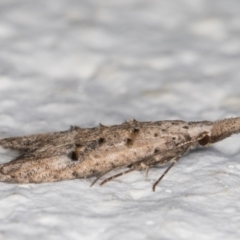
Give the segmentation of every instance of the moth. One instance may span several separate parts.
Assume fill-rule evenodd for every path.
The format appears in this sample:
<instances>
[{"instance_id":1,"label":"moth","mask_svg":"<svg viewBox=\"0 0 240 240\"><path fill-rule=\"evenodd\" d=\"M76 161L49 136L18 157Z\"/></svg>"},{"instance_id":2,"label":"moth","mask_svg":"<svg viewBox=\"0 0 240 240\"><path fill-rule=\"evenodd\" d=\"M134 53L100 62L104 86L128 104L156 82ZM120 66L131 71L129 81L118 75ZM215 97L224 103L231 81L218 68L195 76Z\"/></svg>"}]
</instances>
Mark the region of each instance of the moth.
<instances>
[{"instance_id":1,"label":"moth","mask_svg":"<svg viewBox=\"0 0 240 240\"><path fill-rule=\"evenodd\" d=\"M208 146L232 135L240 132L240 117L238 118L230 118L214 122L210 121L188 122L177 120L158 121L152 122L141 122L134 120L128 121L120 125L106 126L101 124L97 127L91 128L82 128L74 126L66 131L0 139L0 145L4 148L18 151L19 155L14 159L7 163L0 164L0 181L10 183L36 183L51 182L81 178L96 177L92 185L106 174L115 169L124 168L124 171L107 178L101 182L101 185L122 175L137 170L144 170L148 172L149 168L157 166L167 166L166 170L154 184L152 189L155 191L156 186L167 173L189 149L201 146Z\"/></svg>"}]
</instances>

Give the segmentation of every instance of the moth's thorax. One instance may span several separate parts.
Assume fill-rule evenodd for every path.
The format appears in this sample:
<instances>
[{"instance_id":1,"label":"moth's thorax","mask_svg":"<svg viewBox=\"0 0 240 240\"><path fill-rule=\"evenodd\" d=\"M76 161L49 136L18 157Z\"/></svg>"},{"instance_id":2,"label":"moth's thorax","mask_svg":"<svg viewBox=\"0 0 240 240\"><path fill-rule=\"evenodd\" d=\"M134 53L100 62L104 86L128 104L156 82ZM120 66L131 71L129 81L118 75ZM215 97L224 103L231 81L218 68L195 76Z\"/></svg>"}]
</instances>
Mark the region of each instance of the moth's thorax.
<instances>
[{"instance_id":1,"label":"moth's thorax","mask_svg":"<svg viewBox=\"0 0 240 240\"><path fill-rule=\"evenodd\" d=\"M201 122L189 122L189 124L188 122L189 128L188 132L191 138L194 139L201 135L199 134L206 133L210 138L211 134L213 125L213 122L208 121L205 121Z\"/></svg>"}]
</instances>

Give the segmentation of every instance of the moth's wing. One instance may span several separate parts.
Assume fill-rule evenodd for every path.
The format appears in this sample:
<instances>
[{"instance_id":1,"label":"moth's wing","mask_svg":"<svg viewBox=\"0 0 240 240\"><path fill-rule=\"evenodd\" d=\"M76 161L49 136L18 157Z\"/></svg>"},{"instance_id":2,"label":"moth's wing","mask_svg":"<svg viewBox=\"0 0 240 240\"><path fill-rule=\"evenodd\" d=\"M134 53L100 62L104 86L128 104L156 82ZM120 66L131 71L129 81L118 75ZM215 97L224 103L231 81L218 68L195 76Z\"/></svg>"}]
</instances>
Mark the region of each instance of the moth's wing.
<instances>
[{"instance_id":1,"label":"moth's wing","mask_svg":"<svg viewBox=\"0 0 240 240\"><path fill-rule=\"evenodd\" d=\"M42 158L47 157L68 154L72 150L73 150L75 145L74 140L74 131L67 131L63 132L51 133L31 135L29 136L19 137L0 139L0 146L7 149L16 150L19 152L19 156L15 159L13 161L24 159Z\"/></svg>"},{"instance_id":2,"label":"moth's wing","mask_svg":"<svg viewBox=\"0 0 240 240\"><path fill-rule=\"evenodd\" d=\"M73 136L72 135L70 131L66 131L64 132L46 133L42 134L38 134L20 137L14 137L10 138L0 139L0 145L4 148L21 151L25 151L38 149L41 147L49 145L50 143L53 145L59 145L59 143L63 140L68 141L70 136L71 137Z\"/></svg>"},{"instance_id":3,"label":"moth's wing","mask_svg":"<svg viewBox=\"0 0 240 240\"><path fill-rule=\"evenodd\" d=\"M52 145L41 147L35 150L29 150L21 151L18 156L14 159L11 161L26 160L35 159L39 159L51 157L64 155L68 155L74 148L74 144L63 144L60 146L54 146Z\"/></svg>"}]
</instances>

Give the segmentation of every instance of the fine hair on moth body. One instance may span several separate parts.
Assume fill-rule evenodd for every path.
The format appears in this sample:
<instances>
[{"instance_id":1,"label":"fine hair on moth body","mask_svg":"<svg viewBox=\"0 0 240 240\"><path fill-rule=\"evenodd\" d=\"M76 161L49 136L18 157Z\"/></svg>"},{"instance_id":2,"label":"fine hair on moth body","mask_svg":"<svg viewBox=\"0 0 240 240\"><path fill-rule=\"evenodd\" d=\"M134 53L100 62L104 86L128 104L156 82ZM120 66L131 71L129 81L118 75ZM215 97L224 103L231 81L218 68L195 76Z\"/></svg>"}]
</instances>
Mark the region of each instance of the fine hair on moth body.
<instances>
[{"instance_id":1,"label":"fine hair on moth body","mask_svg":"<svg viewBox=\"0 0 240 240\"><path fill-rule=\"evenodd\" d=\"M232 135L240 132L240 117L213 121L186 122L179 120L172 120L149 122L141 122L133 120L117 125L109 126L105 126L101 124L97 127L91 128L82 128L74 126L66 131L0 139L0 145L4 148L18 151L19 155L14 159L7 163L0 164L0 181L10 183L36 183L51 182L81 178L96 177L92 185L106 174L115 169L124 168L122 172L102 180L101 185L120 176L136 170L144 170L148 172L149 169L156 166L167 166L166 170L162 174L153 185L153 191L155 191L156 186L167 173L189 149L201 146L208 146Z\"/></svg>"}]
</instances>

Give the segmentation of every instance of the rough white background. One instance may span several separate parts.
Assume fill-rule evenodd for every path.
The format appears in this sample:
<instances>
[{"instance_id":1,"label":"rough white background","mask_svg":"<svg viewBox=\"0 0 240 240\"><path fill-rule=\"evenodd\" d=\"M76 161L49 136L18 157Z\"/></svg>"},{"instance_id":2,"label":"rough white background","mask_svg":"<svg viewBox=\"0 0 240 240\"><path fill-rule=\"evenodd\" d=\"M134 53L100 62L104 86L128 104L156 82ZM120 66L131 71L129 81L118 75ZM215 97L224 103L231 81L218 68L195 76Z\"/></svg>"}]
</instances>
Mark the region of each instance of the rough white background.
<instances>
[{"instance_id":1,"label":"rough white background","mask_svg":"<svg viewBox=\"0 0 240 240\"><path fill-rule=\"evenodd\" d=\"M90 127L99 124L116 124L128 119L147 120L181 119L188 120L211 120L240 115L240 0L108 0L103 1L85 0L0 0L0 136L4 137L42 132L65 130L71 125ZM96 186L88 188L93 179L69 181L36 185L32 184L25 185L0 183L0 240L36 240L40 239L59 240L105 240L140 239L149 240L160 239L187 240L240 239L240 136L234 136L210 148L196 150L183 157L179 163L171 170L158 187L154 194L151 190L152 183L161 175L163 169L152 169L147 180L144 172L134 172L108 183L103 187ZM0 162L10 161L11 156L7 153L0 151Z\"/></svg>"}]
</instances>

